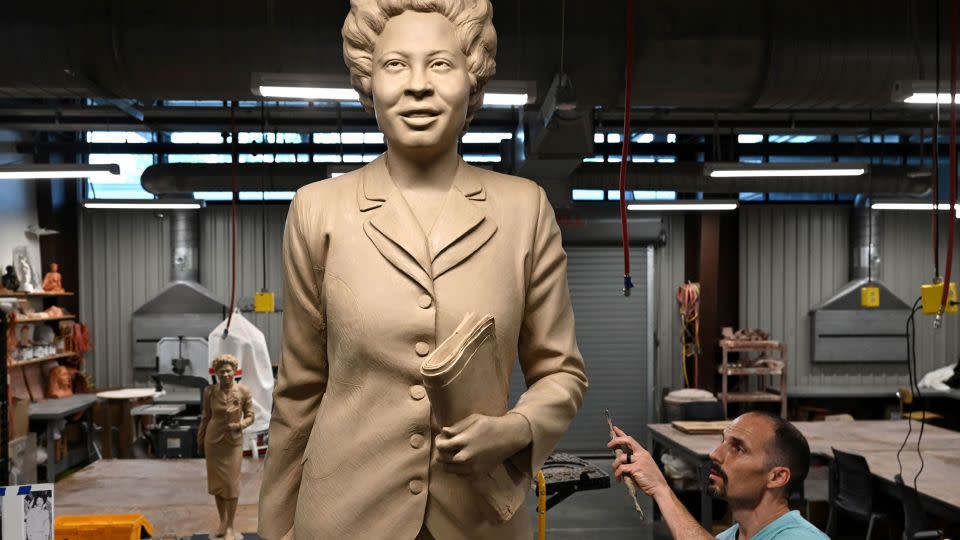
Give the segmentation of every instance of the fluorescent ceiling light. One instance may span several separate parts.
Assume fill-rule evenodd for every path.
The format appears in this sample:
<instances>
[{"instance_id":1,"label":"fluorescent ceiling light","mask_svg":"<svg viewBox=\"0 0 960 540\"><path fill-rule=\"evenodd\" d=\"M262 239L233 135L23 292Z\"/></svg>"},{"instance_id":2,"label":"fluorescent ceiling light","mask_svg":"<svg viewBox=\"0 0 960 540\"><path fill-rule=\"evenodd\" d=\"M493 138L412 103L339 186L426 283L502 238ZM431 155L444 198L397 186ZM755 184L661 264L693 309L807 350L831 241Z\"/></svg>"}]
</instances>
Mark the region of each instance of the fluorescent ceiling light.
<instances>
[{"instance_id":1,"label":"fluorescent ceiling light","mask_svg":"<svg viewBox=\"0 0 960 540\"><path fill-rule=\"evenodd\" d=\"M666 203L653 202L628 204L627 209L633 211L650 211L654 212L671 211L728 211L737 209L739 205L737 202L727 201L698 201L685 202L673 201Z\"/></svg>"},{"instance_id":2,"label":"fluorescent ceiling light","mask_svg":"<svg viewBox=\"0 0 960 540\"><path fill-rule=\"evenodd\" d=\"M495 93L485 92L483 102L484 106L524 106L528 101L529 96L525 93L519 93L515 94L511 93Z\"/></svg>"},{"instance_id":3,"label":"fluorescent ceiling light","mask_svg":"<svg viewBox=\"0 0 960 540\"><path fill-rule=\"evenodd\" d=\"M359 101L359 95L352 87L348 78L344 76L334 76L311 74L285 73L252 73L251 93L270 99L308 100L325 101ZM536 95L535 83L524 81L494 80L485 87L483 106L523 106L530 102L530 97Z\"/></svg>"},{"instance_id":4,"label":"fluorescent ceiling light","mask_svg":"<svg viewBox=\"0 0 960 540\"><path fill-rule=\"evenodd\" d=\"M89 178L101 181L114 179L120 175L119 165L115 164L88 165L80 164L53 165L41 164L23 164L21 165L0 165L0 179L52 179L75 178Z\"/></svg>"},{"instance_id":5,"label":"fluorescent ceiling light","mask_svg":"<svg viewBox=\"0 0 960 540\"><path fill-rule=\"evenodd\" d=\"M95 200L84 201L83 206L88 209L134 209L143 210L148 209L187 210L198 209L203 206L201 201L193 200L167 200L157 199L135 200Z\"/></svg>"},{"instance_id":6,"label":"fluorescent ceiling light","mask_svg":"<svg viewBox=\"0 0 960 540\"><path fill-rule=\"evenodd\" d=\"M945 104L949 104L950 100L949 93L944 93L936 94L933 92L925 93L927 92L916 92L902 99L904 103L917 104L932 104L936 103ZM956 101L958 95L955 95L954 100Z\"/></svg>"},{"instance_id":7,"label":"fluorescent ceiling light","mask_svg":"<svg viewBox=\"0 0 960 540\"><path fill-rule=\"evenodd\" d=\"M872 204L871 208L875 210L921 211L930 212L933 208L933 203L899 202L878 202ZM950 207L949 203L940 203L936 205L938 211L948 211ZM960 204L956 204L954 208L956 218L960 220Z\"/></svg>"},{"instance_id":8,"label":"fluorescent ceiling light","mask_svg":"<svg viewBox=\"0 0 960 540\"><path fill-rule=\"evenodd\" d=\"M704 174L712 178L781 177L832 177L861 176L867 173L867 166L863 164L850 164L830 163L816 164L804 163L800 164L782 163L760 163L756 164L744 163L713 163L704 165Z\"/></svg>"},{"instance_id":9,"label":"fluorescent ceiling light","mask_svg":"<svg viewBox=\"0 0 960 540\"><path fill-rule=\"evenodd\" d=\"M950 85L949 81L941 81L938 90L936 80L909 80L905 81L895 81L893 85L891 98L893 102L899 102L911 104L932 104L936 103L945 104L950 104L950 95L949 93ZM959 94L954 96L954 101L957 101ZM941 90L947 90L945 93Z\"/></svg>"},{"instance_id":10,"label":"fluorescent ceiling light","mask_svg":"<svg viewBox=\"0 0 960 540\"><path fill-rule=\"evenodd\" d=\"M359 94L351 88L319 87L275 86L259 86L260 95L266 98L285 99L298 99L328 101L359 101Z\"/></svg>"}]
</instances>

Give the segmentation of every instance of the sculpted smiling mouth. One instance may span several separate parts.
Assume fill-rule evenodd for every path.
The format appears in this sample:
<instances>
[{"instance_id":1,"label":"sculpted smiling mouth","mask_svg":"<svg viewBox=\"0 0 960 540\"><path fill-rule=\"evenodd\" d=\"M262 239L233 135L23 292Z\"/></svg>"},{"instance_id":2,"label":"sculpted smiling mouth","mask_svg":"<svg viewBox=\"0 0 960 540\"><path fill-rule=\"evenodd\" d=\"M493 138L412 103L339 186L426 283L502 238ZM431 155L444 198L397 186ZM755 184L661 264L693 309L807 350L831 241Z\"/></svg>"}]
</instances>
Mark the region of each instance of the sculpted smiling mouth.
<instances>
[{"instance_id":1,"label":"sculpted smiling mouth","mask_svg":"<svg viewBox=\"0 0 960 540\"><path fill-rule=\"evenodd\" d=\"M439 111L429 108L419 108L415 109L410 109L400 113L401 116L408 118L428 118L440 115L439 114Z\"/></svg>"}]
</instances>

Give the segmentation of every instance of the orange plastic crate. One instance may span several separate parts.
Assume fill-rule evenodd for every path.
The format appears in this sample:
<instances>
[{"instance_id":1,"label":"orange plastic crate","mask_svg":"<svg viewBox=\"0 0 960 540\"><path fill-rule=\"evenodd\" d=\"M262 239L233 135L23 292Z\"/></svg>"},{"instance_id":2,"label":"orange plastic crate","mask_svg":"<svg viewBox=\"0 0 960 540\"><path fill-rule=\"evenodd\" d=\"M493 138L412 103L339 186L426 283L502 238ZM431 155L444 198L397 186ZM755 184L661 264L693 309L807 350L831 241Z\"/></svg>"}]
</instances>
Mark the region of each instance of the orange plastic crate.
<instances>
[{"instance_id":1,"label":"orange plastic crate","mask_svg":"<svg viewBox=\"0 0 960 540\"><path fill-rule=\"evenodd\" d=\"M55 540L138 540L152 537L155 529L143 514L110 514L108 515L94 515L62 516L55 518Z\"/></svg>"}]
</instances>

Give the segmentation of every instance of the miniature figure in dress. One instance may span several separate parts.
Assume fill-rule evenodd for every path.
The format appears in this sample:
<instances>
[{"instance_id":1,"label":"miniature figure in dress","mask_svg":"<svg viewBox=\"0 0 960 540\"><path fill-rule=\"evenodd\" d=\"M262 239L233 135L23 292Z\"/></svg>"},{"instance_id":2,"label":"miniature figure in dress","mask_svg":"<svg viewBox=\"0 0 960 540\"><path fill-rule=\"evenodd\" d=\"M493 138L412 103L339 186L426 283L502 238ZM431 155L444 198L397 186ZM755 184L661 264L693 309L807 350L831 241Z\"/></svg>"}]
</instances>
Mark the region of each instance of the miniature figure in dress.
<instances>
[{"instance_id":1,"label":"miniature figure in dress","mask_svg":"<svg viewBox=\"0 0 960 540\"><path fill-rule=\"evenodd\" d=\"M198 433L198 445L206 461L208 491L215 499L221 524L214 536L228 540L237 540L241 538L233 529L239 494L242 453L243 430L254 421L253 404L249 389L234 380L239 367L239 361L232 355L224 354L215 359L212 366L219 382L207 386L203 395L203 414Z\"/></svg>"}]
</instances>

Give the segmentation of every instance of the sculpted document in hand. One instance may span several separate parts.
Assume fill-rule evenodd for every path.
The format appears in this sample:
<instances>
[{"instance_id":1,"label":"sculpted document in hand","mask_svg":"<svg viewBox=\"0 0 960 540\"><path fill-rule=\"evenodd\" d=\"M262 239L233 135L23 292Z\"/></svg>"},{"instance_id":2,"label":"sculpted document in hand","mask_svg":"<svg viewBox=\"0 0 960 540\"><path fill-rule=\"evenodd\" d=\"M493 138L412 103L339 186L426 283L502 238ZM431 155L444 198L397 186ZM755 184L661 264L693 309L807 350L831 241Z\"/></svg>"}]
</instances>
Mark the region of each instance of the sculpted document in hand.
<instances>
[{"instance_id":1,"label":"sculpted document in hand","mask_svg":"<svg viewBox=\"0 0 960 540\"><path fill-rule=\"evenodd\" d=\"M438 426L451 426L472 414L481 414L489 416L502 416L506 411L509 382L503 375L509 371L502 369L496 349L496 330L493 316L467 313L457 328L421 365L423 384L429 397ZM472 484L489 504L500 522L508 520L521 505L530 485L530 476L518 469L508 460L483 477L470 479Z\"/></svg>"}]
</instances>

